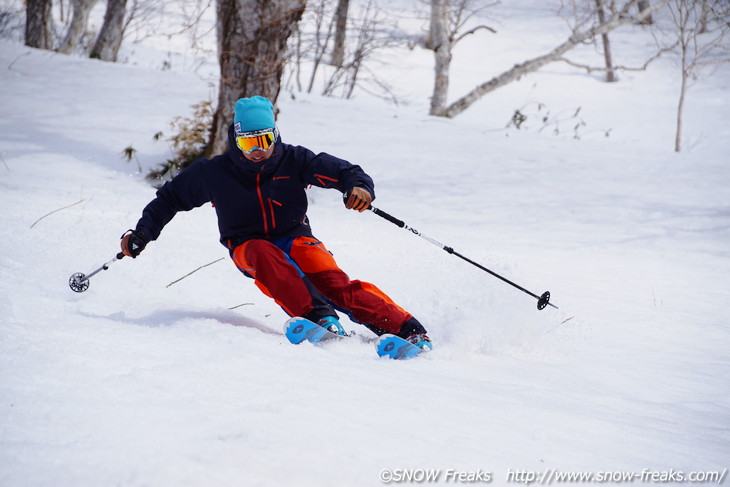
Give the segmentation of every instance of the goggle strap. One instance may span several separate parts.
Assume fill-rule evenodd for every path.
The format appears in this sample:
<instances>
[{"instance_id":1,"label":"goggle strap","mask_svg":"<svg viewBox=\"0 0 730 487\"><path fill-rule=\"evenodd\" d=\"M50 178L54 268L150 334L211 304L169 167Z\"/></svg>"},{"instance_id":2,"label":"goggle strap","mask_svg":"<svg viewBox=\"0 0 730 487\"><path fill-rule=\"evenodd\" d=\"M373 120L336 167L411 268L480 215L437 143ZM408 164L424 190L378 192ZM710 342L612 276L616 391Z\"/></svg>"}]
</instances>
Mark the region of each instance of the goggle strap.
<instances>
[{"instance_id":1,"label":"goggle strap","mask_svg":"<svg viewBox=\"0 0 730 487\"><path fill-rule=\"evenodd\" d=\"M252 131L244 132L236 132L235 134L236 138L242 137L247 138L263 135L272 134L277 137L278 133L278 128L274 127L276 128L270 129L264 129Z\"/></svg>"}]
</instances>

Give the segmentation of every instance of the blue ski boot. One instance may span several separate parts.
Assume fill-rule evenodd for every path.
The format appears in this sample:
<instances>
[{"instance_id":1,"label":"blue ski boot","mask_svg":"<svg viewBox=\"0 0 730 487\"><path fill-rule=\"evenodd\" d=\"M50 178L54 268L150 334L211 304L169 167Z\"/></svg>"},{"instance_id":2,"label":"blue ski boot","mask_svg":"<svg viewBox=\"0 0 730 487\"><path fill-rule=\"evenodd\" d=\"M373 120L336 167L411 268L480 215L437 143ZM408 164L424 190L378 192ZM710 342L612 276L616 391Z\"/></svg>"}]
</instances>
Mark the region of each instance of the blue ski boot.
<instances>
[{"instance_id":1,"label":"blue ski boot","mask_svg":"<svg viewBox=\"0 0 730 487\"><path fill-rule=\"evenodd\" d=\"M320 319L317 323L318 325L335 334L343 336L347 336L347 334L342 326L339 322L337 318L332 316L327 316Z\"/></svg>"},{"instance_id":2,"label":"blue ski boot","mask_svg":"<svg viewBox=\"0 0 730 487\"><path fill-rule=\"evenodd\" d=\"M409 336L405 339L408 342L421 348L425 351L432 351L433 347L432 343L429 337L424 333L416 333Z\"/></svg>"}]
</instances>

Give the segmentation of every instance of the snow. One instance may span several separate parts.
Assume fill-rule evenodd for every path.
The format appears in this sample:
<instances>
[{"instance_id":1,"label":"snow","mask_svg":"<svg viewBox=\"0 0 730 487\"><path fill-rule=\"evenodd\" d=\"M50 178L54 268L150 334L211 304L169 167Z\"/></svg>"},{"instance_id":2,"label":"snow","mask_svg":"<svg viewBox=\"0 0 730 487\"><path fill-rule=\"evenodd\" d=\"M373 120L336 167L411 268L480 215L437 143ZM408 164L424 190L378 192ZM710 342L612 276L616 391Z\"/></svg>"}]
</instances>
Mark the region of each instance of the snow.
<instances>
[{"instance_id":1,"label":"snow","mask_svg":"<svg viewBox=\"0 0 730 487\"><path fill-rule=\"evenodd\" d=\"M453 120L427 117L433 59L426 51L404 49L381 57L378 65L402 100L397 106L360 92L352 101L282 91L279 122L284 139L360 163L376 181L377 207L537 294L549 289L557 309L536 310L534 299L373 214L345 211L337 192L312 189L309 215L315 230L350 276L377 284L425 324L437 348L426 356L407 362L378 359L364 329L343 319L361 338L320 346L288 344L282 332L285 314L236 270L219 244L214 212L209 206L178 215L137 260L125 258L93 277L88 292L73 294L66 283L73 272L88 273L115 257L120 234L134 225L155 191L120 153L132 144L145 171L170 156L166 145L151 138L177 115L190 116L192 104L210 97L209 77L192 68L191 56L164 72L154 60L155 39L124 47L127 64L114 64L26 48L16 41L0 39L0 373L0 486L380 485L383 469L429 469L490 472L493 485L507 485L513 471L722 471L730 466L730 424L728 274L730 270L730 129L726 121L730 89L727 66L694 84L689 93L682 154L672 152L678 79L672 58L662 58L643 72L624 72L615 85L563 65L551 65L491 94ZM455 51L450 100L512 64L541 53L563 38L565 27L542 2L524 0L487 11L499 34L475 34ZM524 129L505 128L516 108L534 109L540 102L561 119L558 135L530 119ZM616 35L615 58L636 61L649 47L640 27ZM586 125L573 139L574 111ZM170 285L185 274L222 257L226 258ZM402 25L416 33L422 24L402 19ZM157 57L170 58L166 42ZM576 56L598 56L587 47Z\"/></svg>"}]
</instances>

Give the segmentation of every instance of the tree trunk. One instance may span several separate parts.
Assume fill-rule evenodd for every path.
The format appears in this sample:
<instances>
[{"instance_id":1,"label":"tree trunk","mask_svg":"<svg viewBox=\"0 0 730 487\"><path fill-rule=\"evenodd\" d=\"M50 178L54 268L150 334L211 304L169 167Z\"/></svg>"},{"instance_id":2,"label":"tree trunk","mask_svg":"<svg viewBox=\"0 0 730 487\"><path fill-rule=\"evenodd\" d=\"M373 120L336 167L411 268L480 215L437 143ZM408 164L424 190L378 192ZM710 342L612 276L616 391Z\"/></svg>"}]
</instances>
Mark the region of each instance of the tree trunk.
<instances>
[{"instance_id":1,"label":"tree trunk","mask_svg":"<svg viewBox=\"0 0 730 487\"><path fill-rule=\"evenodd\" d=\"M448 0L432 0L430 44L434 51L435 61L435 65L434 69L435 73L434 87L431 99L431 106L429 114L434 115L441 113L446 105L448 93L450 64L452 59L451 44L448 34Z\"/></svg>"},{"instance_id":2,"label":"tree trunk","mask_svg":"<svg viewBox=\"0 0 730 487\"><path fill-rule=\"evenodd\" d=\"M332 54L331 65L338 67L342 67L344 61L346 33L347 27L347 21L349 5L349 0L339 0L335 17L335 32L334 45Z\"/></svg>"},{"instance_id":3,"label":"tree trunk","mask_svg":"<svg viewBox=\"0 0 730 487\"><path fill-rule=\"evenodd\" d=\"M107 7L102 28L98 36L90 56L92 58L97 58L106 61L116 62L119 49L123 38L124 20L127 0L108 0Z\"/></svg>"},{"instance_id":4,"label":"tree trunk","mask_svg":"<svg viewBox=\"0 0 730 487\"><path fill-rule=\"evenodd\" d=\"M44 49L52 49L53 45L52 6L52 0L27 0L26 11L25 45L30 47Z\"/></svg>"},{"instance_id":5,"label":"tree trunk","mask_svg":"<svg viewBox=\"0 0 730 487\"><path fill-rule=\"evenodd\" d=\"M602 40L604 51L604 56L606 68L606 78L607 82L615 82L616 80L612 60L610 41L608 33L606 32L602 34ZM605 13L603 7L603 0L595 0L599 21L600 25L605 23Z\"/></svg>"},{"instance_id":6,"label":"tree trunk","mask_svg":"<svg viewBox=\"0 0 730 487\"><path fill-rule=\"evenodd\" d=\"M217 22L220 74L218 105L214 115L211 137L206 153L210 155L225 152L228 147L227 130L232 121L234 104L239 98L260 95L269 98L275 105L280 89L281 76L286 59L287 41L304 10L306 0L217 0Z\"/></svg>"},{"instance_id":7,"label":"tree trunk","mask_svg":"<svg viewBox=\"0 0 730 487\"><path fill-rule=\"evenodd\" d=\"M583 42L628 23L639 21L645 16L650 15L666 5L669 0L663 0L636 16L628 16L628 8L633 6L634 2L630 1L619 11L615 13L603 24L597 25L585 31L573 33L570 38L546 54L517 65L497 76L483 83L435 115L453 118L464 111L482 97L498 88L518 79L526 74L536 71L546 64L559 60L562 55Z\"/></svg>"},{"instance_id":8,"label":"tree trunk","mask_svg":"<svg viewBox=\"0 0 730 487\"><path fill-rule=\"evenodd\" d=\"M675 138L675 152L681 152L681 140L682 128L683 112L686 94L687 84L687 77L686 73L683 68L681 83L680 93L677 111L676 129Z\"/></svg>"},{"instance_id":9,"label":"tree trunk","mask_svg":"<svg viewBox=\"0 0 730 487\"><path fill-rule=\"evenodd\" d=\"M679 34L678 44L680 56L681 74L680 92L677 109L675 140L674 152L681 152L682 146L681 142L682 136L682 129L683 113L688 85L688 79L692 73L693 62L690 58L690 51L695 42L697 33L693 33L692 25L690 25L691 13L691 4L686 0L675 0L677 9L674 17L676 26Z\"/></svg>"},{"instance_id":10,"label":"tree trunk","mask_svg":"<svg viewBox=\"0 0 730 487\"><path fill-rule=\"evenodd\" d=\"M637 4L639 13L640 13L647 9L651 7L651 4L650 0L638 0ZM651 14L642 18L639 22L642 25L649 25L653 24L653 20Z\"/></svg>"},{"instance_id":11,"label":"tree trunk","mask_svg":"<svg viewBox=\"0 0 730 487\"><path fill-rule=\"evenodd\" d=\"M450 0L430 0L431 9L430 24L429 31L424 41L424 48L435 51L438 46L438 39L442 36L442 31L445 32L447 28L447 24L444 23L444 16L448 10Z\"/></svg>"},{"instance_id":12,"label":"tree trunk","mask_svg":"<svg viewBox=\"0 0 730 487\"><path fill-rule=\"evenodd\" d=\"M74 49L83 35L88 21L89 14L97 0L72 0L73 16L67 32L57 52L68 54L72 53Z\"/></svg>"}]
</instances>

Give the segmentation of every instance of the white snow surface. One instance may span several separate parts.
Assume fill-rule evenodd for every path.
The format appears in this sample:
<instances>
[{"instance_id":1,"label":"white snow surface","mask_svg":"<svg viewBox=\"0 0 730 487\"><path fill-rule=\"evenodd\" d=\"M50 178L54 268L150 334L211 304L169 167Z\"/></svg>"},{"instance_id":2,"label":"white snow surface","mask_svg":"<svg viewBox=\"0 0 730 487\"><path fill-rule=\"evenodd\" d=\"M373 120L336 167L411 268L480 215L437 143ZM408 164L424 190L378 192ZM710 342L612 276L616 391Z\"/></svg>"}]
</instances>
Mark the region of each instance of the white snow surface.
<instances>
[{"instance_id":1,"label":"white snow surface","mask_svg":"<svg viewBox=\"0 0 730 487\"><path fill-rule=\"evenodd\" d=\"M66 283L73 272L89 273L114 257L121 233L135 224L155 190L121 153L131 143L145 172L171 155L165 143L151 140L175 115L191 116L191 105L210 97L209 77L179 64L164 72L154 66L155 38L125 46L127 63L114 64L26 48L16 41L0 40L0 486L378 486L382 470L413 469L491 473L491 485L508 485L512 471L722 471L730 466L730 285L730 126L727 121L730 71L726 66L695 83L688 94L683 153L672 152L679 79L672 57L664 57L642 72L622 72L614 85L565 65L551 65L487 96L454 120L427 116L433 60L430 52L405 48L381 56L376 67L402 100L395 106L361 91L350 101L282 90L278 122L285 141L336 155L361 165L376 181L376 206L538 295L549 289L557 309L536 310L535 299L369 212L346 212L338 192L312 189L309 215L314 229L350 276L377 284L428 327L435 351L408 362L377 358L367 330L342 318L360 337L322 346L289 344L282 333L286 315L235 268L218 239L214 210L208 206L178 215L135 261L126 257L90 279L89 291L74 294ZM454 56L450 100L515 63L541 53L566 36L566 28L541 2L525 0L489 10L499 34L478 34L458 46ZM527 130L504 129L515 109L538 102L567 115L558 134L529 118ZM627 65L650 51L647 35L637 26L615 35L615 56ZM573 138L576 108L587 125ZM405 19L401 25L417 33L424 23ZM225 258L174 284L169 283L221 257ZM601 61L589 47L576 55Z\"/></svg>"}]
</instances>

